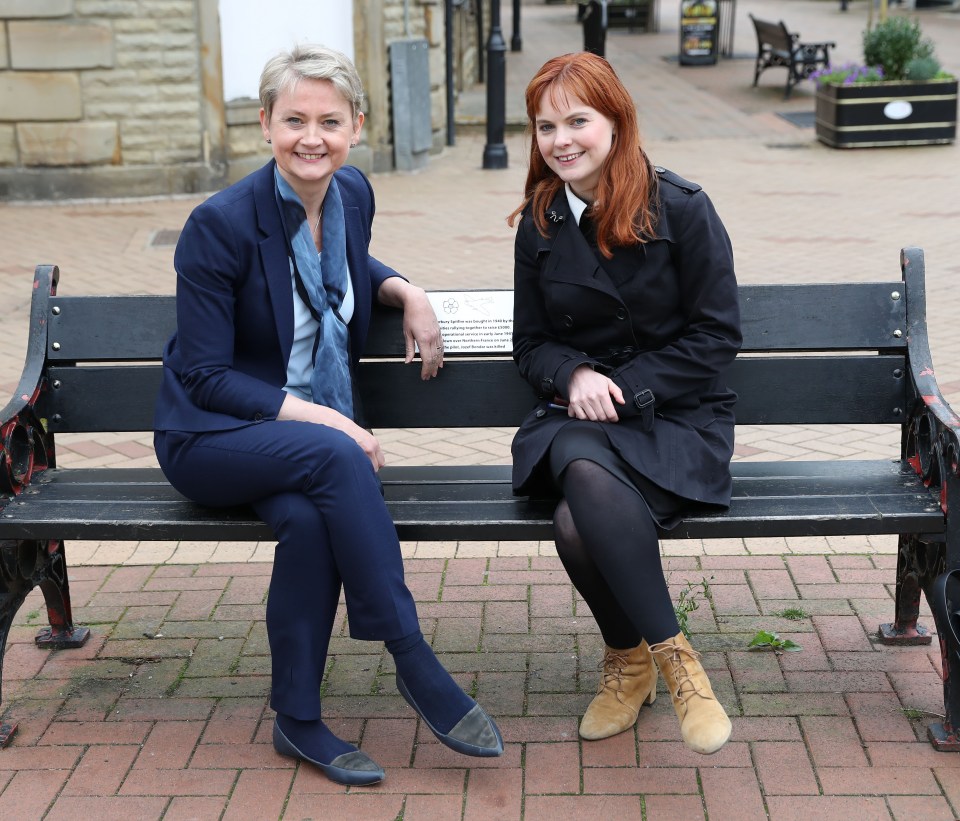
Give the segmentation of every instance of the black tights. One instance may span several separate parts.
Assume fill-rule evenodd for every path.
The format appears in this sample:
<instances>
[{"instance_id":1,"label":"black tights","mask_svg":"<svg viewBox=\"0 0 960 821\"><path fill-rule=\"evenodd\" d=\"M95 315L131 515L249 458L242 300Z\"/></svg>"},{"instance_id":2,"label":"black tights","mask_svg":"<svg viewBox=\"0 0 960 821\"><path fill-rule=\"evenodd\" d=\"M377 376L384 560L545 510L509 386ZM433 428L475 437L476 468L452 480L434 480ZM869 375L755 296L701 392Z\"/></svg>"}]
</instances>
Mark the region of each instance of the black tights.
<instances>
[{"instance_id":1,"label":"black tights","mask_svg":"<svg viewBox=\"0 0 960 821\"><path fill-rule=\"evenodd\" d=\"M562 477L563 498L555 513L555 539L560 558L572 582L591 610L607 645L616 649L634 648L645 638L651 645L676 635L680 630L661 564L657 529L644 500L637 492L596 463L585 459L576 459L567 465Z\"/></svg>"}]
</instances>

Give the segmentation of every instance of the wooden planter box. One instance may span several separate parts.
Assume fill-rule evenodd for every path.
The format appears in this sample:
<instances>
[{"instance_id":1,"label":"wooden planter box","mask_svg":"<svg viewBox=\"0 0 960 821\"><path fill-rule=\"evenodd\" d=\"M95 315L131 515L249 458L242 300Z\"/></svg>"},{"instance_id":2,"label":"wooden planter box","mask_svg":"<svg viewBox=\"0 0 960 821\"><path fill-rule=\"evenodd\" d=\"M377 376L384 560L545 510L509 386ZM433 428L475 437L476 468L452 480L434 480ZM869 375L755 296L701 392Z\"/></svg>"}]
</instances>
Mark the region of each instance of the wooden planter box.
<instances>
[{"instance_id":1,"label":"wooden planter box","mask_svg":"<svg viewBox=\"0 0 960 821\"><path fill-rule=\"evenodd\" d=\"M923 82L894 81L853 85L826 85L818 88L816 95L816 136L822 143L837 148L901 146L953 143L956 137L958 80L954 79Z\"/></svg>"}]
</instances>

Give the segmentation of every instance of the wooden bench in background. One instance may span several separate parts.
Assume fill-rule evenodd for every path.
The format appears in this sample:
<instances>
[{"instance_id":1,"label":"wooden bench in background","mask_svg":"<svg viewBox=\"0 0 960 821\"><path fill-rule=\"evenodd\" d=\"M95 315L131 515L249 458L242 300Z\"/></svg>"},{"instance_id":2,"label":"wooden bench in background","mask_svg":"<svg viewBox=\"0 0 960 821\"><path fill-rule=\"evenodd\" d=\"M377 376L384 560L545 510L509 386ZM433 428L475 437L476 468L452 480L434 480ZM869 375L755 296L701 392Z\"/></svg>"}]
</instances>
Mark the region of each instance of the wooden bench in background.
<instances>
[{"instance_id":1,"label":"wooden bench in background","mask_svg":"<svg viewBox=\"0 0 960 821\"><path fill-rule=\"evenodd\" d=\"M782 425L896 425L902 431L902 448L881 459L854 461L823 456L812 461L745 461L733 463L734 491L729 512L691 513L669 538L732 538L893 534L900 537L893 622L881 627L881 639L891 643L930 643L930 633L917 623L920 597L946 567L960 567L960 422L940 394L933 372L926 332L923 254L908 248L901 256L902 279L865 283L742 286L744 347L729 376L738 395L737 424ZM0 412L0 648L4 647L15 613L33 587L41 587L51 623L36 639L42 646L60 648L81 645L90 631L73 623L64 543L70 540L273 540L272 532L246 508L212 509L193 504L174 492L157 468L73 468L57 463L55 441L58 434L150 430L160 372L159 355L176 322L173 296L71 296L58 294L59 269L44 264L35 271L26 364L15 396ZM485 317L479 324L445 327L449 359L438 380L420 381L418 366L405 366L398 314L386 311L378 315L358 378L368 420L374 429L514 427L538 400L509 357L511 292L463 292L440 295L438 314L443 322L470 304ZM387 466L381 473L388 506L403 540L551 540L554 502L512 496L509 465ZM960 670L944 654L945 720L930 727L931 741L940 749L960 750ZM0 733L1 746L16 727L10 718Z\"/></svg>"},{"instance_id":2,"label":"wooden bench in background","mask_svg":"<svg viewBox=\"0 0 960 821\"><path fill-rule=\"evenodd\" d=\"M830 66L829 50L837 45L833 42L802 43L798 33L790 33L783 22L774 23L758 19L750 14L757 35L758 47L753 86L757 87L759 75L768 67L783 67L787 69L787 76L784 100L789 97L794 86L817 70Z\"/></svg>"}]
</instances>

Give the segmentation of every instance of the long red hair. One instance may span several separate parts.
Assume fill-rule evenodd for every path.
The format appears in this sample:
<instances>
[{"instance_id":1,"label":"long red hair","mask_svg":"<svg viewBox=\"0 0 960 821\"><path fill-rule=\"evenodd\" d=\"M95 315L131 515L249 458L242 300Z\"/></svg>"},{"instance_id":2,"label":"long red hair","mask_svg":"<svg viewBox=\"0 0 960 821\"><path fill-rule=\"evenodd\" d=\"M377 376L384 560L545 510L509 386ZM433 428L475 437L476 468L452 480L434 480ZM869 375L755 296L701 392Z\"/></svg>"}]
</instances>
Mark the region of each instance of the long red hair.
<instances>
[{"instance_id":1,"label":"long red hair","mask_svg":"<svg viewBox=\"0 0 960 821\"><path fill-rule=\"evenodd\" d=\"M603 164L594 202L590 212L596 224L598 247L607 258L612 257L612 247L646 242L655 235L656 216L653 203L657 180L642 148L635 106L631 97L611 66L605 59L588 52L578 52L552 58L544 64L527 86L525 98L531 148L523 202L507 219L512 227L518 216L531 201L534 221L541 234L547 235L546 209L564 186L563 182L547 165L538 147L535 128L536 118L545 94L553 101L572 96L603 115L613 122L615 138L610 152Z\"/></svg>"}]
</instances>

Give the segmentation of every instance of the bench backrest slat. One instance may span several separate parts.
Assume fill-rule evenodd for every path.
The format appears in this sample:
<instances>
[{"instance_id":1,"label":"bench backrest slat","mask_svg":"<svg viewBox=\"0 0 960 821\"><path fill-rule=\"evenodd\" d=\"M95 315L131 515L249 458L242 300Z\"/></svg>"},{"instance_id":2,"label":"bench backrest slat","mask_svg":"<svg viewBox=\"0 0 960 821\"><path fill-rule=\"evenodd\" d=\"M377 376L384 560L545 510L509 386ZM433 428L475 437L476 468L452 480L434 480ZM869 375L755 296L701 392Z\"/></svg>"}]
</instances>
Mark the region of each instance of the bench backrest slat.
<instances>
[{"instance_id":1,"label":"bench backrest slat","mask_svg":"<svg viewBox=\"0 0 960 821\"><path fill-rule=\"evenodd\" d=\"M885 283L740 286L744 352L878 350L898 349L905 346L906 301L903 297L903 282ZM50 361L82 362L113 361L157 361L176 324L174 296L59 296L50 301L55 311L50 317L47 355ZM366 353L368 357L403 356L403 344L398 313L383 311L371 332Z\"/></svg>"},{"instance_id":2,"label":"bench backrest slat","mask_svg":"<svg viewBox=\"0 0 960 821\"><path fill-rule=\"evenodd\" d=\"M906 404L906 299L903 282L873 283L742 286L741 300L744 347L730 374L730 386L741 395L736 410L739 424L841 423L899 424ZM152 428L153 405L160 377L159 355L175 324L175 299L171 296L53 297L47 345L49 386L37 406L53 432L144 431ZM513 427L537 401L532 388L520 379L508 350L479 354L466 350L451 356L439 379L424 383L419 379L419 365L402 366L403 347L399 311L380 311L358 377L369 424L374 427Z\"/></svg>"},{"instance_id":3,"label":"bench backrest slat","mask_svg":"<svg viewBox=\"0 0 960 821\"><path fill-rule=\"evenodd\" d=\"M750 14L757 35L759 48L765 44L770 45L774 50L790 52L792 48L792 41L788 29L782 21L775 23L758 19Z\"/></svg>"},{"instance_id":4,"label":"bench backrest slat","mask_svg":"<svg viewBox=\"0 0 960 821\"><path fill-rule=\"evenodd\" d=\"M737 360L730 372L729 385L741 395L735 410L739 424L841 423L850 424L900 424L905 401L904 357L899 355L835 357L745 357ZM511 359L493 361L463 360L449 364L438 379L425 383L419 377L419 365L399 366L394 362L374 361L362 363L359 378L368 424L376 428L463 427L515 427L537 400L531 388L519 376ZM153 401L160 379L159 365L77 367L52 367L49 372L50 380L60 384L42 396L37 408L53 432L140 431L152 428Z\"/></svg>"}]
</instances>

